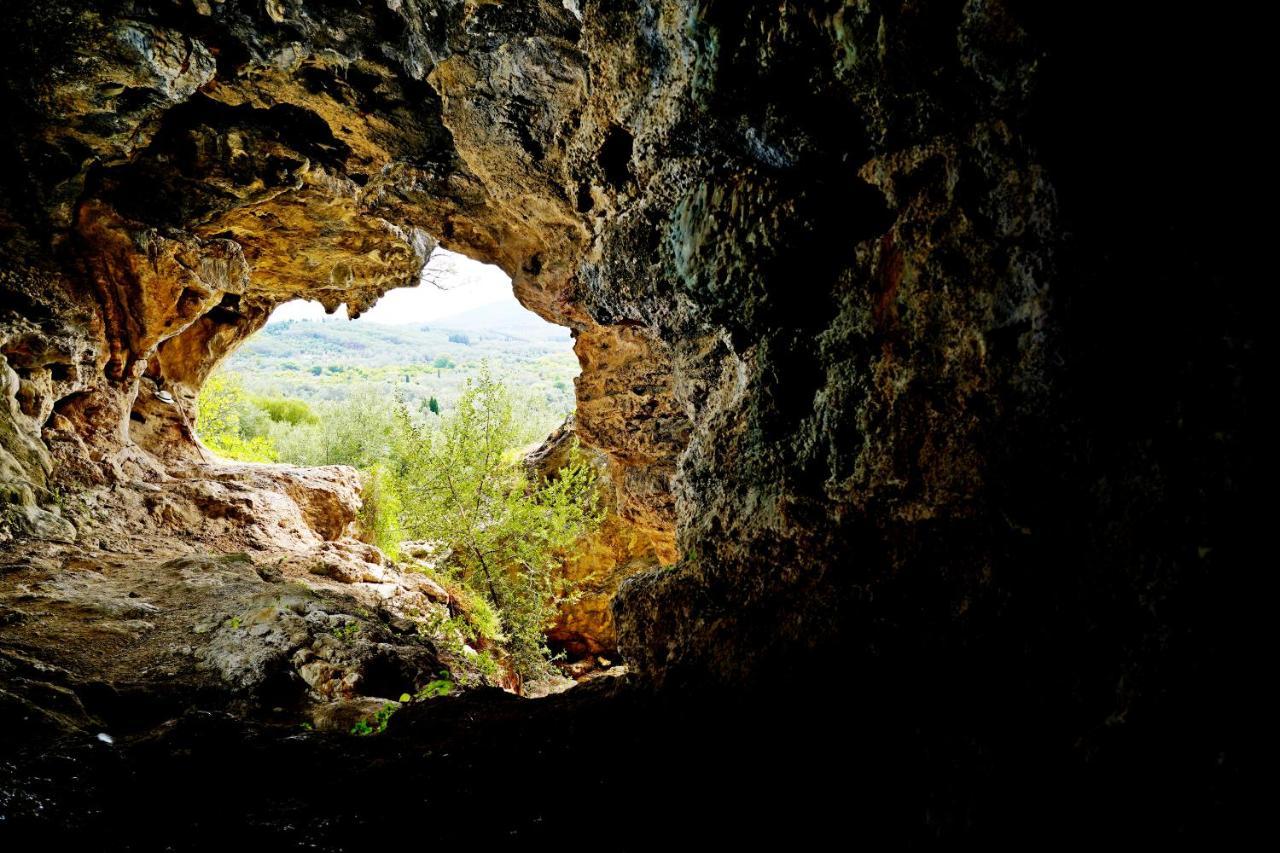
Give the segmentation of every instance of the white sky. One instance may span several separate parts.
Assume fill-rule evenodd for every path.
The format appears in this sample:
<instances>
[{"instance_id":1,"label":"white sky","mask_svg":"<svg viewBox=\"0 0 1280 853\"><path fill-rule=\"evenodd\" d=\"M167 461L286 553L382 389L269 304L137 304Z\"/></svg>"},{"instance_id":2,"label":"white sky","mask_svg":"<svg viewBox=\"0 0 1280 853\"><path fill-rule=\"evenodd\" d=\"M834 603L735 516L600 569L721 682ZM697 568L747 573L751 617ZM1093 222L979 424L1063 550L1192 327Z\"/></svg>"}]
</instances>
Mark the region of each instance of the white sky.
<instances>
[{"instance_id":1,"label":"white sky","mask_svg":"<svg viewBox=\"0 0 1280 853\"><path fill-rule=\"evenodd\" d=\"M392 289L380 299L376 305L355 321L385 324L411 324L434 320L486 305L514 300L510 279L497 267L480 263L457 253L437 249L429 262L426 274L444 288L422 282L417 287ZM345 305L332 315L326 315L319 302L296 300L280 306L272 314L268 322L296 319L322 319L328 316L346 318Z\"/></svg>"}]
</instances>

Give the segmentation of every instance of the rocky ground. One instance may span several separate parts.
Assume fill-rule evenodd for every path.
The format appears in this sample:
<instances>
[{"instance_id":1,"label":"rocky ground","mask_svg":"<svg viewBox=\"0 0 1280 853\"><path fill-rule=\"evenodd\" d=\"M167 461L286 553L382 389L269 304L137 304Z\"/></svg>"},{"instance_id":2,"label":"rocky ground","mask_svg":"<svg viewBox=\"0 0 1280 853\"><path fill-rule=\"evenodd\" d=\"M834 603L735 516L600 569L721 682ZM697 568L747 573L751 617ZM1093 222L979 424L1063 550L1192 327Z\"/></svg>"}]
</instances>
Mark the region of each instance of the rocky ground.
<instances>
[{"instance_id":1,"label":"rocky ground","mask_svg":"<svg viewBox=\"0 0 1280 853\"><path fill-rule=\"evenodd\" d=\"M1120 845L1244 844L1255 806L1237 782L1205 790L1203 772L1159 740L1134 747L1113 741L1105 766L1068 760L1032 719L993 721L1022 745L1017 754L976 753L972 733L987 729L910 677L853 682L836 678L821 689L657 695L621 679L601 679L545 699L524 699L494 689L417 702L393 714L383 734L363 737L299 728L296 722L254 718L211 697L154 683L97 698L102 729L48 737L5 715L0 766L0 838L17 846L74 844L97 850L213 851L236 847L339 851L449 844L481 847L586 843L623 851L656 846L865 845L897 849L955 845L1008 849L1077 847L1105 838Z\"/></svg>"},{"instance_id":2,"label":"rocky ground","mask_svg":"<svg viewBox=\"0 0 1280 853\"><path fill-rule=\"evenodd\" d=\"M55 691L95 682L119 687L160 680L194 690L223 689L256 703L277 703L302 721L313 703L360 698L385 702L418 690L444 670L479 681L473 667L433 645L423 626L433 613L447 613L449 594L424 576L353 559L333 546L308 555L283 555L257 563L248 554L191 554L170 558L61 548L4 568L5 589L0 597L0 654L11 664L9 675L22 679L23 690L35 688L38 673L47 673L38 689ZM311 571L367 567L366 577L340 582L315 577ZM22 693L17 682L5 686L8 699ZM37 705L26 725L38 725L42 710ZM79 727L90 727L92 715L87 708Z\"/></svg>"},{"instance_id":3,"label":"rocky ground","mask_svg":"<svg viewBox=\"0 0 1280 853\"><path fill-rule=\"evenodd\" d=\"M93 706L73 699L67 707L46 707L40 696L78 696L82 690L128 691L163 681L167 691L224 692L246 705L273 711L322 727L339 727L331 702L380 707L442 676L469 685L484 681L471 658L478 653L445 626L460 607L447 590L409 563L397 567L378 550L349 536L359 503L357 474L349 469L305 469L220 463L189 468L189 475L117 490L80 493L68 502L63 523L78 534L78 542L28 540L5 552L0 602L0 649L9 677L2 692L24 727L69 726L82 731L102 725ZM156 531L175 515L197 519L182 536L150 535L133 527L139 518L154 518Z\"/></svg>"}]
</instances>

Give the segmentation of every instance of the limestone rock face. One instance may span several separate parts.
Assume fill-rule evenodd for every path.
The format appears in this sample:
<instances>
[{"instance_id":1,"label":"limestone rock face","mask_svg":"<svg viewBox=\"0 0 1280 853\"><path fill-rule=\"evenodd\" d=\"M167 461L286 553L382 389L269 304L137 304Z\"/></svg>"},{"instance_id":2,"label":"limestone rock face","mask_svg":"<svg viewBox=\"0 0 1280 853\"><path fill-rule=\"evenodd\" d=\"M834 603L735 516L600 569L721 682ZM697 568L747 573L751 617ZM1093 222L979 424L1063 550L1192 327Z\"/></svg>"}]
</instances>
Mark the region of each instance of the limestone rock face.
<instances>
[{"instance_id":1,"label":"limestone rock face","mask_svg":"<svg viewBox=\"0 0 1280 853\"><path fill-rule=\"evenodd\" d=\"M577 440L575 418L571 417L524 460L532 479L551 478L569 462L569 454L575 444L588 462L596 468L600 486L600 507L605 512L600 528L575 545L563 562L564 576L574 584L572 599L561 606L556 623L547 634L549 641L576 660L605 655L617 657L617 636L611 605L620 584L630 576L674 563L676 559L673 534L662 525L650 526L623 516L622 491L611 476L610 462L605 454Z\"/></svg>"},{"instance_id":2,"label":"limestone rock face","mask_svg":"<svg viewBox=\"0 0 1280 853\"><path fill-rule=\"evenodd\" d=\"M21 565L0 564L7 580L0 592L0 673L9 664L36 668L35 678L49 689L84 694L91 682L144 686L160 681L193 695L206 690L250 702L306 708L342 701L384 702L423 688L446 667L461 681L482 678L466 658L404 617L407 612L448 616L447 606L424 596L415 578L392 567L368 565L378 575L312 582L309 573L317 565L335 559L331 549L295 550L291 556L265 560L244 553L212 554L201 549L169 559L65 546L45 551ZM62 720L73 729L90 724L82 712ZM366 555L344 554L347 563L359 564Z\"/></svg>"},{"instance_id":3,"label":"limestone rock face","mask_svg":"<svg viewBox=\"0 0 1280 853\"><path fill-rule=\"evenodd\" d=\"M190 430L195 394L207 374L281 303L302 296L357 315L391 287L414 285L433 247L440 243L504 267L528 307L579 332L584 362L612 348L584 378L582 424L615 464L628 512L670 532L674 525L670 480L688 428L674 397L666 345L641 329L601 325L572 295L593 222L615 203L601 152L621 154L627 134L587 94L588 65L578 14L556 3L396 5L369 9L250 3L128 3L104 8L43 1L4 12L7 26L33 35L6 63L5 105L15 118L0 226L13 249L5 260L6 292L26 300L4 331L39 314L58 319L52 335L90 337L59 353L57 365L81 364L75 371L2 348L27 401L7 444L46 444L68 482L98 486L140 475L135 468L201 458ZM40 463L27 460L17 481L36 482Z\"/></svg>"},{"instance_id":4,"label":"limestone rock face","mask_svg":"<svg viewBox=\"0 0 1280 853\"><path fill-rule=\"evenodd\" d=\"M912 748L952 767L1083 767L1080 788L1125 782L1093 767L1158 767L1169 792L1199 791L1206 803L1236 771L1228 731L1252 644L1247 555L1262 525L1256 500L1257 308L1241 258L1261 244L1238 215L1255 180L1235 175L1234 96L1263 75L1245 68L1234 21L1151 15L1093 3L645 0L402 0L362 3L231 0L5 3L0 196L0 493L8 504L4 536L63 535L56 504L66 489L123 507L145 491L204 490L206 506L245 506L227 478L179 476L199 455L186 423L201 380L281 302L300 295L362 311L389 288L412 284L435 242L504 268L525 306L576 331L579 361L577 435L605 455L620 520L653 533L654 555L675 565L625 579L612 607L618 644L632 671L651 686L772 684L780 678L853 685L905 728L938 736ZM196 498L164 521L166 531L190 530L204 511ZM329 507L310 506L327 538L340 518ZM1188 760L1174 764L1162 745L1177 740Z\"/></svg>"}]
</instances>

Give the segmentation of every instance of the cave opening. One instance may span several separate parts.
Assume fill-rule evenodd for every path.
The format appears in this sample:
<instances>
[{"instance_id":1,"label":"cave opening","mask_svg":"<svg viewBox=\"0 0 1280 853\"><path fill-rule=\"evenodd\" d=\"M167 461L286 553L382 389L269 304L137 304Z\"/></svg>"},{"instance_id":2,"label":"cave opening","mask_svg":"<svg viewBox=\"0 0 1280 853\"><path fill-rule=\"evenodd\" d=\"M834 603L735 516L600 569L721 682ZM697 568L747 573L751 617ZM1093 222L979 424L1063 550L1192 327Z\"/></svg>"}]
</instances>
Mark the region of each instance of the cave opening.
<instances>
[{"instance_id":1,"label":"cave opening","mask_svg":"<svg viewBox=\"0 0 1280 853\"><path fill-rule=\"evenodd\" d=\"M370 406L374 400L401 401L411 410L441 416L454 407L464 387L483 370L517 396L522 446L539 443L574 412L573 384L579 372L570 329L546 321L524 308L514 296L510 279L498 268L437 247L431 255L415 287L392 289L356 317L350 317L345 302L328 309L318 301L298 297L273 308L265 324L223 358L202 387L234 385L250 401L257 401L268 420L296 427L302 421L315 423L317 406L343 411ZM293 464L348 464L346 458L335 458L323 440L274 452L276 460ZM195 427L208 448L227 448L226 424L202 424L197 411ZM235 442L267 437L261 416L242 416Z\"/></svg>"},{"instance_id":2,"label":"cave opening","mask_svg":"<svg viewBox=\"0 0 1280 853\"><path fill-rule=\"evenodd\" d=\"M461 629L452 634L428 616L413 614L421 633L472 651L476 667L445 666L431 682L437 692L458 679L468 685L493 684L530 696L567 689L589 674L618 671L609 626L597 617L582 622L578 586L590 588L600 580L583 566L598 547L608 499L608 471L599 452L589 456L573 435L574 383L580 370L569 329L546 321L521 306L502 270L436 246L413 288L394 288L354 317L346 307L297 298L276 306L260 329L237 343L204 379L197 393L191 426L200 460L304 467L349 466L359 471L362 506L346 534L381 551L376 557L450 589L448 613ZM428 688L405 680L397 690L364 671L361 694L398 696ZM178 409L175 397L157 388L157 399ZM404 672L404 668L384 664L378 672ZM143 426L146 418L135 409L131 419ZM220 304L209 313L235 309Z\"/></svg>"}]
</instances>

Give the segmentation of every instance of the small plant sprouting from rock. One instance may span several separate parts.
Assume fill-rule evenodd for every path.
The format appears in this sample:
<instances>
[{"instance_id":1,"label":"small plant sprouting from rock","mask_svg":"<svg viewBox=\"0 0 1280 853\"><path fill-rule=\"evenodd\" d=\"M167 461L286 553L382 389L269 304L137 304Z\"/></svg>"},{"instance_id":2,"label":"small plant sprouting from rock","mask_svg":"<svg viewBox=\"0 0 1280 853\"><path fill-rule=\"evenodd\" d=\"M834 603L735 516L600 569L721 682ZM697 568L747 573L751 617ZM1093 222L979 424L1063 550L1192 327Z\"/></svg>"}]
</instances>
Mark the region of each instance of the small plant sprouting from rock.
<instances>
[{"instance_id":1,"label":"small plant sprouting from rock","mask_svg":"<svg viewBox=\"0 0 1280 853\"><path fill-rule=\"evenodd\" d=\"M394 703L387 703L371 718L358 721L350 730L350 734L360 736L366 736L385 732L390 718L398 709L398 705Z\"/></svg>"},{"instance_id":2,"label":"small plant sprouting from rock","mask_svg":"<svg viewBox=\"0 0 1280 853\"><path fill-rule=\"evenodd\" d=\"M428 683L421 689L417 693L415 698L419 701L448 695L453 691L454 685L452 681L445 678L439 678Z\"/></svg>"},{"instance_id":3,"label":"small plant sprouting from rock","mask_svg":"<svg viewBox=\"0 0 1280 853\"><path fill-rule=\"evenodd\" d=\"M345 643L351 643L359 633L361 627L358 622L351 622L333 629L332 634Z\"/></svg>"}]
</instances>

